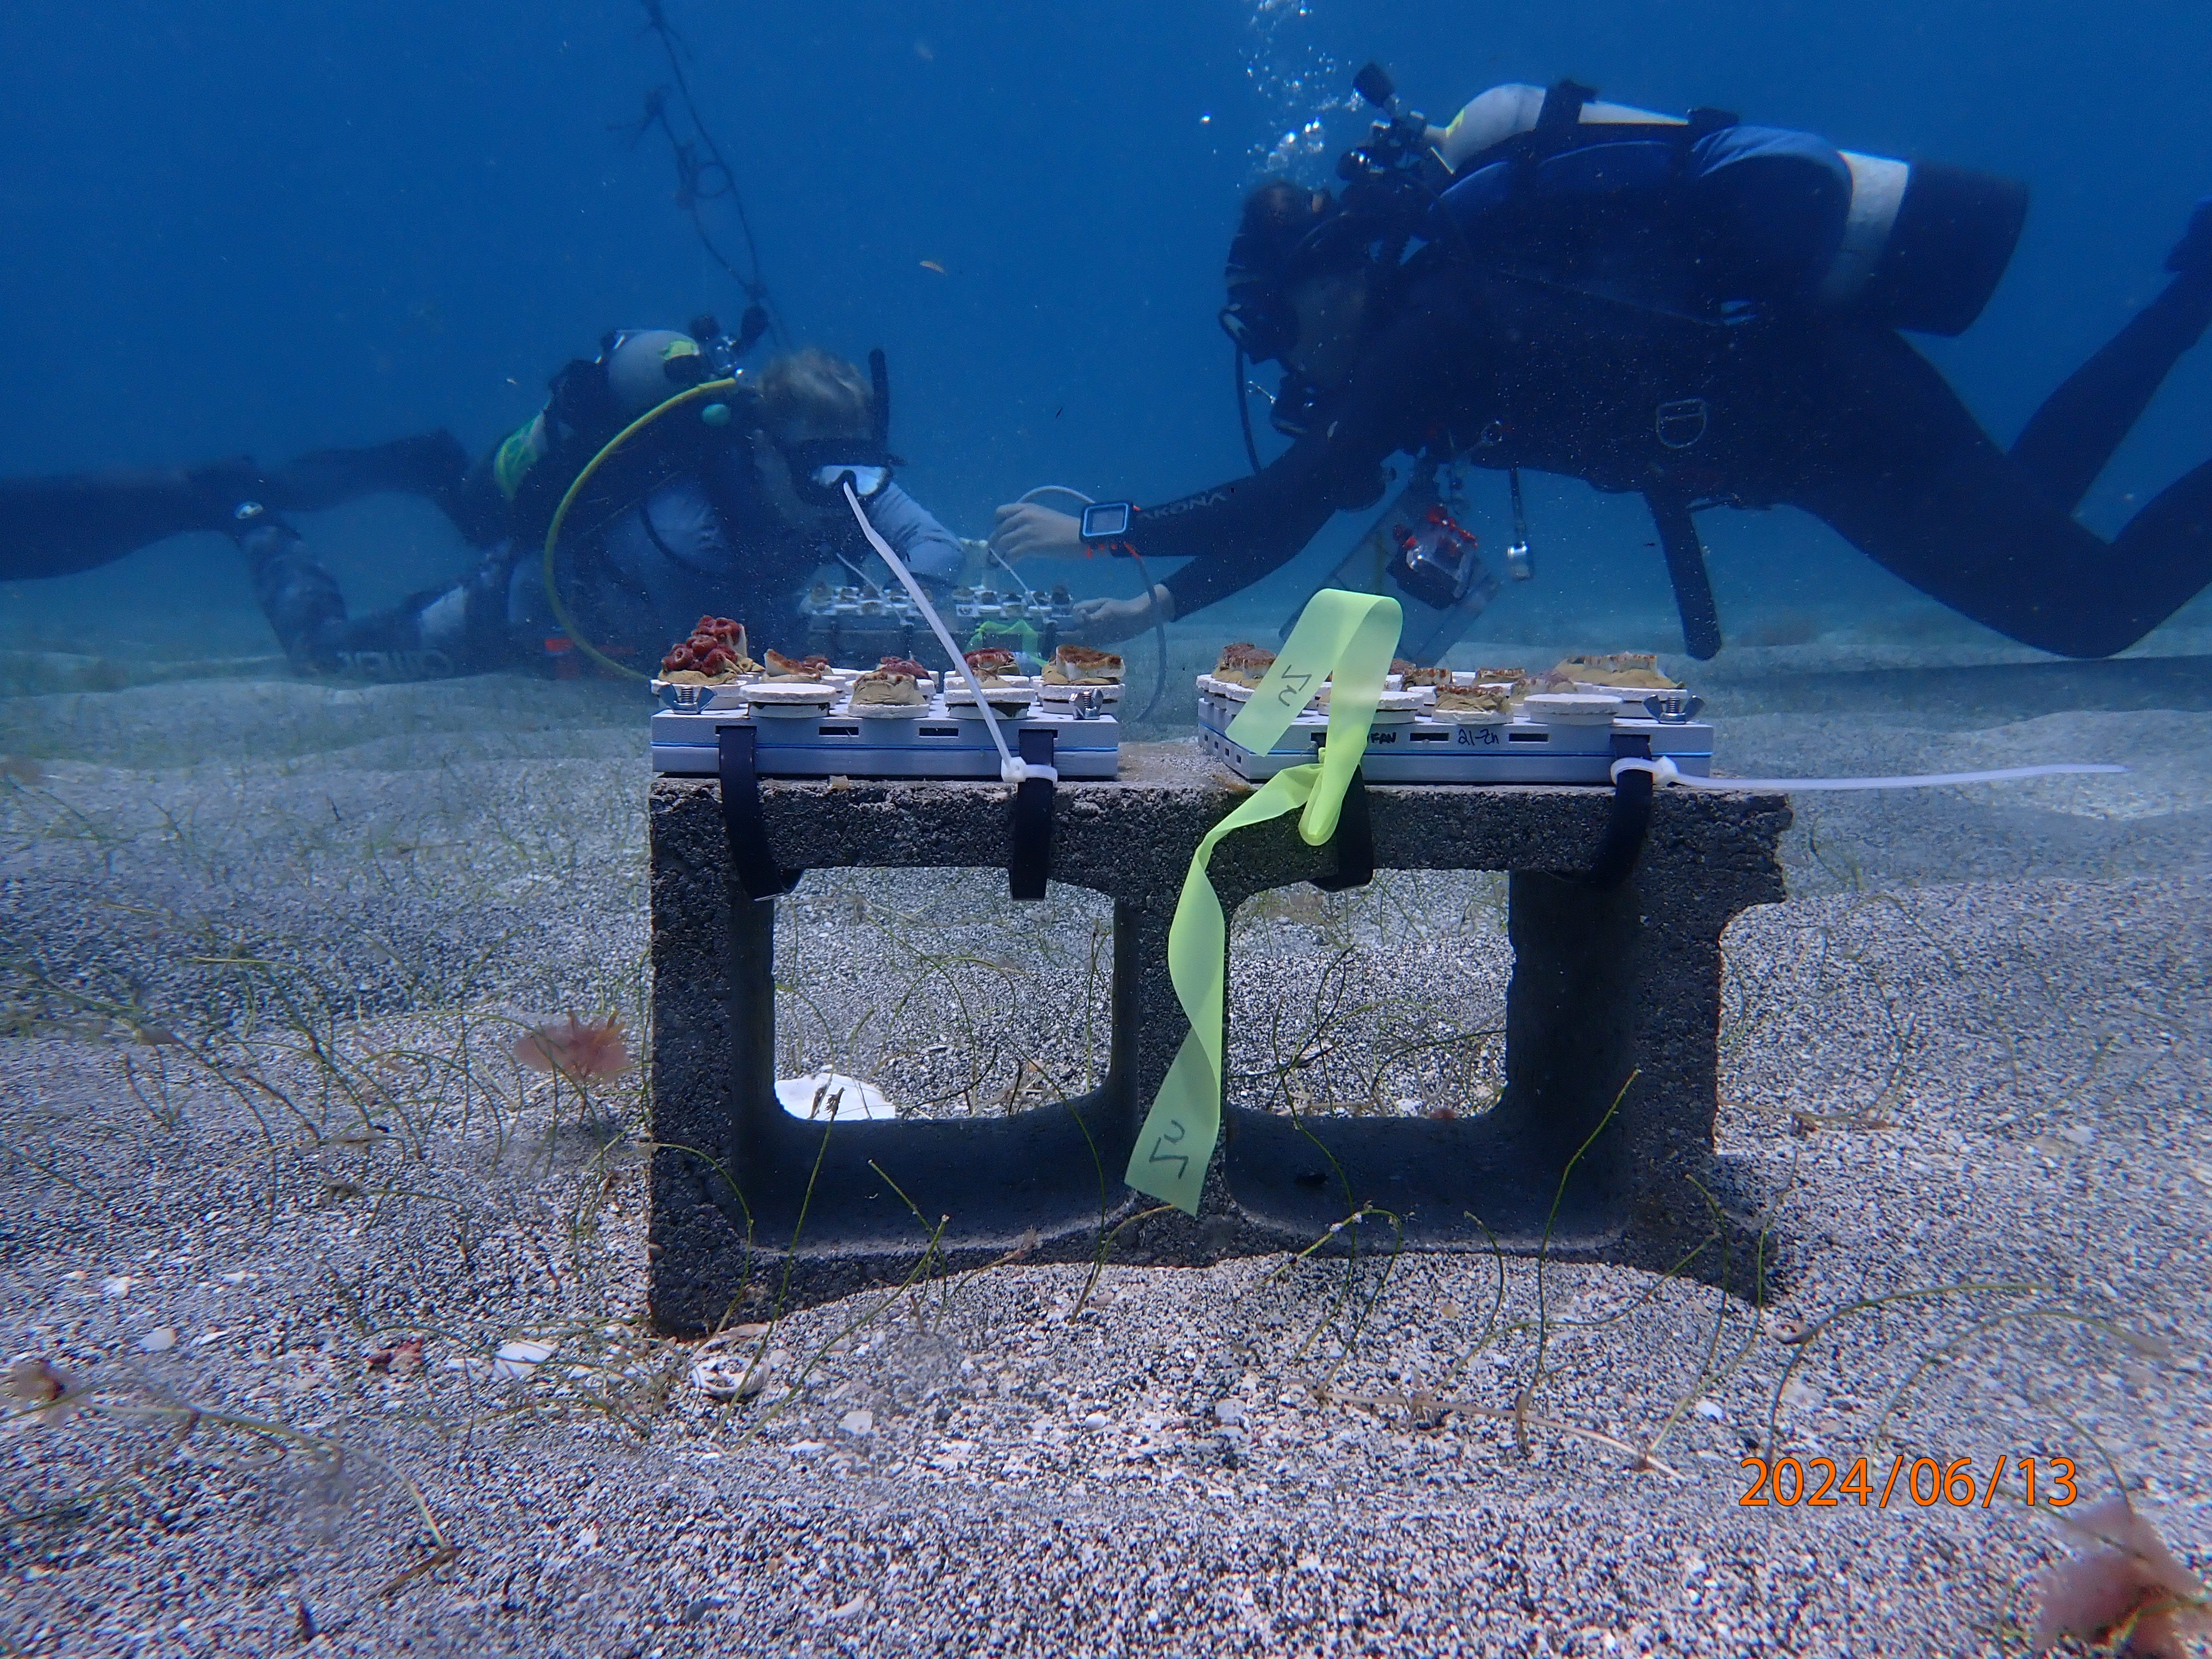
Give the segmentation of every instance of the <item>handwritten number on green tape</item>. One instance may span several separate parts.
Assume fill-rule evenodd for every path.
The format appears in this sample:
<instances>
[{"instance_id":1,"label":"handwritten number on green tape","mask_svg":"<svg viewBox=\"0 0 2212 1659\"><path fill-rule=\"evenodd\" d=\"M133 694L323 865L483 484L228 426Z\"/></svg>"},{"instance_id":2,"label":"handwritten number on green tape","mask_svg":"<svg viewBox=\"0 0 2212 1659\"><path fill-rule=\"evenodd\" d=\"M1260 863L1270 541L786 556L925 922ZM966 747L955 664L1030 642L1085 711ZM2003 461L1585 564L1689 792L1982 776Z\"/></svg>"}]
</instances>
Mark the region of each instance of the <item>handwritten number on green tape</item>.
<instances>
[{"instance_id":1,"label":"handwritten number on green tape","mask_svg":"<svg viewBox=\"0 0 2212 1659\"><path fill-rule=\"evenodd\" d=\"M1268 753L1324 679L1333 678L1327 743L1320 762L1285 769L1237 806L1203 838L1192 860L1170 930L1168 952L1171 980L1191 1026L1141 1129L1126 1176L1127 1185L1194 1215L1219 1132L1225 990L1225 919L1206 872L1218 842L1239 828L1300 810L1299 834L1309 845L1322 846L1334 836L1346 787L1360 761L1401 626L1401 609L1392 598L1323 589L1310 600L1277 659L1228 729L1228 737L1253 752Z\"/></svg>"}]
</instances>

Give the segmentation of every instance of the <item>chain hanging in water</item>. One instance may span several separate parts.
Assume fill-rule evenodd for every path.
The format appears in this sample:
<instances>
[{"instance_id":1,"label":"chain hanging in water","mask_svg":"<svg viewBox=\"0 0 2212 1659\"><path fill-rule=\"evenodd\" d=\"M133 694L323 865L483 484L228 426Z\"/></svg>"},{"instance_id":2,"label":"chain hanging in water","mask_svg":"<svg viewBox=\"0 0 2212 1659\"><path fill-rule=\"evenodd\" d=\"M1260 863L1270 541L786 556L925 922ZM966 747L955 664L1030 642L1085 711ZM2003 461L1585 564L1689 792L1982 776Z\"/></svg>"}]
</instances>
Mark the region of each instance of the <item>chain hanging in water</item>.
<instances>
[{"instance_id":1,"label":"chain hanging in water","mask_svg":"<svg viewBox=\"0 0 2212 1659\"><path fill-rule=\"evenodd\" d=\"M788 347L790 336L766 283L755 234L732 167L697 107L683 63L690 50L668 18L663 0L640 0L646 15L646 29L659 39L673 77L674 91L694 136L687 137L678 131L669 112L670 88L656 87L647 93L642 114L636 122L619 125L615 130L625 132L634 144L656 128L666 137L678 174L677 204L689 215L702 246L741 289L750 307L758 308L777 344ZM745 268L742 269L716 243L705 222L701 204L726 198L735 212L744 241Z\"/></svg>"}]
</instances>

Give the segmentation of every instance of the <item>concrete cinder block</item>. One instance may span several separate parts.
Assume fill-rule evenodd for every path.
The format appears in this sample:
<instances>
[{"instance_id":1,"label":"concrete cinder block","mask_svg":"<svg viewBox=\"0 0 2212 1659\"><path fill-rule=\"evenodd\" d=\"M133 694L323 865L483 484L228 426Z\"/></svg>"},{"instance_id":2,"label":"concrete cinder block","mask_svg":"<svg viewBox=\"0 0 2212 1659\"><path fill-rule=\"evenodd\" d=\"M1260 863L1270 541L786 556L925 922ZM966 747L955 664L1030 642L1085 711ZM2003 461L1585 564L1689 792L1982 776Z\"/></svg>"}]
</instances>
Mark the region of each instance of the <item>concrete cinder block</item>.
<instances>
[{"instance_id":1,"label":"concrete cinder block","mask_svg":"<svg viewBox=\"0 0 2212 1659\"><path fill-rule=\"evenodd\" d=\"M1741 909L1785 896L1777 846L1790 812L1779 795L1662 792L1635 874L1609 892L1578 882L1612 809L1608 789L1571 787L1369 786L1377 868L1510 871L1510 930L1516 959L1508 994L1505 1094L1490 1112L1453 1121L1286 1116L1231 1108L1199 1218L1163 1213L1120 1181L1144 1114L1188 1029L1165 967L1167 930L1193 849L1247 788L1183 743L1129 746L1117 781L1060 783L1054 801L1053 878L1107 895L1115 916L1110 1065L1091 1094L992 1121L858 1121L824 1131L785 1115L774 1097L773 902L750 902L733 888L716 781L662 777L650 797L654 995L651 1300L660 1324L686 1332L907 1277L921 1255L913 1213L878 1168L926 1214L950 1216L930 1271L980 1266L1020 1249L1027 1260L1091 1261L1111 1230L1113 1259L1181 1264L1309 1245L1361 1205L1389 1213L1365 1223L1369 1241L1421 1249L1505 1249L1684 1270L1757 1296L1774 1265L1755 1193L1713 1150L1723 930ZM1007 861L1012 791L996 783L764 781L761 793L775 860L787 867L983 867ZM1212 876L1227 911L1261 891L1334 872L1335 849L1306 848L1288 817L1234 835L1215 854Z\"/></svg>"}]
</instances>

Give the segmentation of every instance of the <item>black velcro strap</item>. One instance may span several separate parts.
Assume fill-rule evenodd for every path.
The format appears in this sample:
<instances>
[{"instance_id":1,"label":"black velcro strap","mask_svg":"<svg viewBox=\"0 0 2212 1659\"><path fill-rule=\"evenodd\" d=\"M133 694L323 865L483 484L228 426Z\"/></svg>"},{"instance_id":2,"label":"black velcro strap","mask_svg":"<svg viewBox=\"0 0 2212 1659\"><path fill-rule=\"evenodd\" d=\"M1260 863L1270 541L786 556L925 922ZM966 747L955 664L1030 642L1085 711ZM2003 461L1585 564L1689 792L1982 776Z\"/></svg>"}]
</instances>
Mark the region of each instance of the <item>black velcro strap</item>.
<instances>
[{"instance_id":1,"label":"black velcro strap","mask_svg":"<svg viewBox=\"0 0 2212 1659\"><path fill-rule=\"evenodd\" d=\"M1632 872L1646 839L1651 815L1655 779L1650 771L1638 769L1622 772L1615 781L1608 822L1589 869L1579 877L1583 884L1601 891L1618 888ZM1613 741L1614 757L1650 758L1650 739L1647 734L1615 732Z\"/></svg>"},{"instance_id":2,"label":"black velcro strap","mask_svg":"<svg viewBox=\"0 0 2212 1659\"><path fill-rule=\"evenodd\" d=\"M768 901L795 886L803 871L786 871L777 865L769 845L756 767L756 729L750 725L732 725L719 727L718 738L720 798L732 870L740 890L752 902Z\"/></svg>"},{"instance_id":3,"label":"black velcro strap","mask_svg":"<svg viewBox=\"0 0 2212 1659\"><path fill-rule=\"evenodd\" d=\"M1547 89L1540 107L1534 131L1548 136L1571 131L1579 125L1584 105L1597 96L1595 88L1579 84L1571 79L1563 79Z\"/></svg>"},{"instance_id":4,"label":"black velcro strap","mask_svg":"<svg viewBox=\"0 0 2212 1659\"><path fill-rule=\"evenodd\" d=\"M1342 802L1337 828L1330 845L1335 849L1336 868L1331 874L1313 878L1310 884L1322 890L1332 892L1364 886L1372 880L1375 872L1373 836L1370 805L1361 771L1355 769Z\"/></svg>"},{"instance_id":5,"label":"black velcro strap","mask_svg":"<svg viewBox=\"0 0 2212 1659\"><path fill-rule=\"evenodd\" d=\"M1013 800L1009 873L1011 898L1018 901L1043 899L1050 870L1055 786L1050 777L1030 777L1018 784ZM1018 754L1023 762L1032 766L1053 766L1055 733L1048 728L1030 727L1018 732Z\"/></svg>"}]
</instances>

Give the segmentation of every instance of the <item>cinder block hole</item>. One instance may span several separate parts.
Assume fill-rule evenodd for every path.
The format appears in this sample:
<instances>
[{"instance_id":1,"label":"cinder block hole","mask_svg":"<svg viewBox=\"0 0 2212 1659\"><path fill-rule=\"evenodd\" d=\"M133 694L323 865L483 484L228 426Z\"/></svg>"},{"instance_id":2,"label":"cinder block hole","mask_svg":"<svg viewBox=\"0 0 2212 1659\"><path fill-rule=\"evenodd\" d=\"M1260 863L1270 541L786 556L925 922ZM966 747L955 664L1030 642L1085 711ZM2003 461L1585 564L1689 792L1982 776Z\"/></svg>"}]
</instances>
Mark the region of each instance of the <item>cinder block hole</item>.
<instances>
[{"instance_id":1,"label":"cinder block hole","mask_svg":"<svg viewBox=\"0 0 2212 1659\"><path fill-rule=\"evenodd\" d=\"M1506 991L1514 958L1506 932L1507 877L1500 872L1381 871L1366 888L1331 894L1305 884L1266 890L1243 903L1231 919L1227 1099L1251 1109L1316 1115L1457 1117L1487 1111L1503 1088Z\"/></svg>"},{"instance_id":2,"label":"cinder block hole","mask_svg":"<svg viewBox=\"0 0 2212 1659\"><path fill-rule=\"evenodd\" d=\"M873 1085L901 1118L997 1117L1059 1102L1095 1088L1109 1066L1114 933L1111 901L1091 890L1054 884L1042 902L1013 902L1003 869L814 869L776 906L775 965L777 1076L781 1080L833 1073Z\"/></svg>"}]
</instances>

